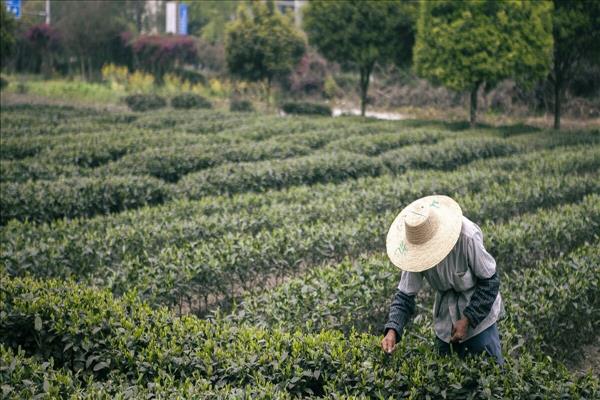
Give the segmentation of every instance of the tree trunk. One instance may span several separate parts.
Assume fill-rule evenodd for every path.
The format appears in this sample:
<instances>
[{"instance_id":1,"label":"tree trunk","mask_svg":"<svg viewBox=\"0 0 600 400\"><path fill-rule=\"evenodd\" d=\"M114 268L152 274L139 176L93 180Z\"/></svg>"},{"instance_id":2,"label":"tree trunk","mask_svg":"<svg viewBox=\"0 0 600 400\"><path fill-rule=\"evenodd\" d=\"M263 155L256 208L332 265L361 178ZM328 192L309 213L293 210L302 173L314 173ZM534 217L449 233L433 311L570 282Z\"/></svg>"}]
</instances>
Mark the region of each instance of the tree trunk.
<instances>
[{"instance_id":1,"label":"tree trunk","mask_svg":"<svg viewBox=\"0 0 600 400\"><path fill-rule=\"evenodd\" d=\"M369 84L370 76L372 70L372 66L368 66L360 69L360 85L361 107L361 116L365 117L366 110L367 96Z\"/></svg>"},{"instance_id":2,"label":"tree trunk","mask_svg":"<svg viewBox=\"0 0 600 400\"><path fill-rule=\"evenodd\" d=\"M477 97L478 91L480 84L478 83L471 89L470 98L470 126L473 127L476 125L477 119Z\"/></svg>"},{"instance_id":3,"label":"tree trunk","mask_svg":"<svg viewBox=\"0 0 600 400\"><path fill-rule=\"evenodd\" d=\"M560 118L561 120L561 106L563 86L563 81L562 76L560 72L559 67L555 60L554 71L555 72L554 81L554 129L559 131L561 123Z\"/></svg>"},{"instance_id":4,"label":"tree trunk","mask_svg":"<svg viewBox=\"0 0 600 400\"><path fill-rule=\"evenodd\" d=\"M266 98L267 108L269 111L270 107L270 101L271 83L271 79L269 76L267 79L266 94Z\"/></svg>"}]
</instances>

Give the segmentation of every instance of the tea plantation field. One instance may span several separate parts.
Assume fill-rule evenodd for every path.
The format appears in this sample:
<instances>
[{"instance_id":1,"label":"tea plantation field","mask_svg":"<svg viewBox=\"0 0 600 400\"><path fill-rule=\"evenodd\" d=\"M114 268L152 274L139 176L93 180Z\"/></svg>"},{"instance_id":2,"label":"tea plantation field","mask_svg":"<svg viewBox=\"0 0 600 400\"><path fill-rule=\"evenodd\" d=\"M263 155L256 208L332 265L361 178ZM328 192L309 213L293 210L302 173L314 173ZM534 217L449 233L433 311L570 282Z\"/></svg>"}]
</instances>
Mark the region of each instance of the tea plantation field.
<instances>
[{"instance_id":1,"label":"tea plantation field","mask_svg":"<svg viewBox=\"0 0 600 400\"><path fill-rule=\"evenodd\" d=\"M332 398L491 399L600 399L598 376L570 372L563 363L579 359L582 347L594 339L600 330L600 131L594 129L556 133L524 126L470 129L458 124L424 121L381 121L351 117L286 117L214 111L173 111L133 114L59 106L10 105L2 107L0 145L0 386L2 398L146 399L195 398L292 398L302 396ZM385 234L396 214L413 199L433 193L450 195L459 202L465 215L483 227L486 248L497 260L507 315L499 324L506 365L502 368L484 358L439 357L435 351L431 317L432 293L425 290L418 300L419 312L395 353L389 357L379 349L383 325L401 273L385 257Z\"/></svg>"}]
</instances>

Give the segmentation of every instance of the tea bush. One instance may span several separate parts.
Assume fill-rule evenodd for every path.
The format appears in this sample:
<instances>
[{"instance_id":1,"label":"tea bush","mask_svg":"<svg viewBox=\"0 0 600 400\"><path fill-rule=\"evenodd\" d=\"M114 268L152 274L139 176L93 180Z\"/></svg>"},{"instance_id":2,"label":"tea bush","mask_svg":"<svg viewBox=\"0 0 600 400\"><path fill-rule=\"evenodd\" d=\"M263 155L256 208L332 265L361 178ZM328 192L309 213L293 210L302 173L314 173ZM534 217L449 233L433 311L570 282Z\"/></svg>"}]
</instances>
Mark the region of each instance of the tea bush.
<instances>
[{"instance_id":1,"label":"tea bush","mask_svg":"<svg viewBox=\"0 0 600 400\"><path fill-rule=\"evenodd\" d=\"M281 109L287 114L311 115L332 116L332 110L328 105L315 103L303 102L289 102L282 104Z\"/></svg>"},{"instance_id":2,"label":"tea bush","mask_svg":"<svg viewBox=\"0 0 600 400\"><path fill-rule=\"evenodd\" d=\"M205 98L199 95L192 93L184 93L179 95L175 96L171 99L171 107L178 109L196 109L201 108L208 109L212 108L212 103Z\"/></svg>"},{"instance_id":3,"label":"tea bush","mask_svg":"<svg viewBox=\"0 0 600 400\"><path fill-rule=\"evenodd\" d=\"M70 178L51 181L28 181L24 183L4 183L0 190L0 224L5 224L11 219L25 220L39 222L48 221L59 218L87 217L99 214L113 213L150 204L160 204L171 197L170 188L160 181L150 177L136 176L123 176L108 178Z\"/></svg>"},{"instance_id":4,"label":"tea bush","mask_svg":"<svg viewBox=\"0 0 600 400\"><path fill-rule=\"evenodd\" d=\"M389 310L389 303L400 279L400 271L389 262L384 254L369 258L362 258L356 261L347 260L337 265L314 269L305 275L283 284L272 290L245 296L242 303L228 318L238 322L242 321L265 327L279 326L284 327L293 325L314 332L324 329L338 329L348 333L353 329L376 333L380 331ZM541 260L552 266L552 258L568 252L585 242L597 240L594 236L600 230L600 196L587 197L579 206L571 204L520 216L498 225L491 219L482 225L485 247L496 259L498 271L502 276L502 294L522 293L516 287L520 281L519 274L523 274L530 267L538 271L536 263ZM515 281L515 290L504 288L505 274ZM592 307L586 309L581 303L582 315L584 319L594 312ZM594 263L588 263L589 268L580 267L587 275L592 273ZM525 243L521 248L514 248L514 242ZM586 283L594 286L587 277ZM563 265L571 265L569 260ZM600 255L596 250L595 257Z\"/></svg>"},{"instance_id":5,"label":"tea bush","mask_svg":"<svg viewBox=\"0 0 600 400\"><path fill-rule=\"evenodd\" d=\"M61 390L60 385L68 386L73 379L94 389L118 393L120 387L155 382L145 389L152 391L181 385L189 390L190 379L217 388L227 385L275 387L292 395L328 396L336 392L373 397L401 396L463 398L468 393L477 397L491 396L509 398L540 396L552 398L570 396L592 398L598 394L598 379L592 376L577 377L540 355L524 351L513 359L509 358L503 370L487 359L474 358L465 360L437 356L432 348L409 338L401 342L392 358L378 349L380 337L354 334L345 336L332 330L313 334L275 330L266 331L250 326L233 326L224 322L208 322L191 317L175 318L165 310L152 310L129 296L116 300L108 293L66 282L50 280L42 283L26 278L3 278L3 311L0 321L0 331L5 347L24 349L7 380L16 393L40 385L40 365L26 358L33 355L55 361L47 366L48 384L42 384L42 390ZM14 370L23 376L25 367L32 379L18 380ZM62 375L58 386L52 376ZM54 369L63 367L66 372L56 374ZM3 347L2 356L14 352Z\"/></svg>"},{"instance_id":6,"label":"tea bush","mask_svg":"<svg viewBox=\"0 0 600 400\"><path fill-rule=\"evenodd\" d=\"M231 100L229 110L232 112L254 112L255 110L253 105L251 101L247 100Z\"/></svg>"},{"instance_id":7,"label":"tea bush","mask_svg":"<svg viewBox=\"0 0 600 400\"><path fill-rule=\"evenodd\" d=\"M128 107L133 111L141 112L159 109L165 107L167 103L163 97L153 94L134 94L134 95L125 96L124 100Z\"/></svg>"}]
</instances>

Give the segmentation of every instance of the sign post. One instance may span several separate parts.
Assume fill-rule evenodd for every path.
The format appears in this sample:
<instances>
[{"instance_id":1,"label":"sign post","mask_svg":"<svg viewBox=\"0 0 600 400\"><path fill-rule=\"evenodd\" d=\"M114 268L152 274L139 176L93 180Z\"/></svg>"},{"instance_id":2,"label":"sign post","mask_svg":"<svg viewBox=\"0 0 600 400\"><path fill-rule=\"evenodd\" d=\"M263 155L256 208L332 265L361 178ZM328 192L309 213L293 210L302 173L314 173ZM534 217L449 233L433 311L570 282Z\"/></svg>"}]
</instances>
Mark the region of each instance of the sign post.
<instances>
[{"instance_id":1,"label":"sign post","mask_svg":"<svg viewBox=\"0 0 600 400\"><path fill-rule=\"evenodd\" d=\"M21 0L5 0L5 3L7 11L11 13L15 16L16 19L19 19L21 16Z\"/></svg>"},{"instance_id":2,"label":"sign post","mask_svg":"<svg viewBox=\"0 0 600 400\"><path fill-rule=\"evenodd\" d=\"M178 12L178 31L177 33L181 35L187 35L188 33L188 5L186 4L181 4L180 2Z\"/></svg>"}]
</instances>

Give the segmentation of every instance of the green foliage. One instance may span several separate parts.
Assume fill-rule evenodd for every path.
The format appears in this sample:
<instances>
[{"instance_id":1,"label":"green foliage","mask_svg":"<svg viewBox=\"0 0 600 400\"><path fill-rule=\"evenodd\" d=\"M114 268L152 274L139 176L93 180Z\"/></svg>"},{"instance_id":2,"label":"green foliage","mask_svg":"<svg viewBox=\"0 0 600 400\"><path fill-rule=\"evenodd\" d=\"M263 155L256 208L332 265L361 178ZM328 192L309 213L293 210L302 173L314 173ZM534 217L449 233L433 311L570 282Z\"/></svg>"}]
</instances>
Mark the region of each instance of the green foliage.
<instances>
[{"instance_id":1,"label":"green foliage","mask_svg":"<svg viewBox=\"0 0 600 400\"><path fill-rule=\"evenodd\" d=\"M239 2L238 0L230 0L226 1L216 0L205 0L203 1L194 1L189 4L189 25L188 29L191 35L199 36L212 43L218 42L223 43L226 31L225 26L235 12Z\"/></svg>"},{"instance_id":2,"label":"green foliage","mask_svg":"<svg viewBox=\"0 0 600 400\"><path fill-rule=\"evenodd\" d=\"M296 326L310 332L317 332L323 329L337 329L348 333L353 329L378 334L389 310L389 303L396 289L400 276L400 271L390 263L384 253L314 269L303 275L268 291L257 290L257 294L245 296L237 309L228 316L231 321L245 322L265 328ZM478 221L486 221L482 225L487 249L494 255L500 272L518 281L517 275L536 266L541 259L551 266L550 260L570 251L586 241L593 240L595 233L600 227L600 198L591 195L580 203L522 214L502 223L510 211L506 211L503 202L510 201L514 204L513 215L539 207L547 206L559 199L542 201L530 193L539 191L564 190L559 188L562 182L548 179L541 183L518 181L508 187L502 186L472 195L456 196L461 205L469 206L468 217ZM434 303L429 291L420 295L418 300L423 309L427 309ZM582 319L587 319L590 311L586 311L583 300L577 303L581 309ZM539 185L527 193L518 191L524 185ZM582 267L582 274L591 274L592 264L586 268ZM501 293L509 295L517 291L503 288ZM566 346L561 354L567 353L570 347ZM560 277L560 271L550 275ZM541 324L536 329L547 329ZM561 193L567 196L568 189ZM546 267L545 274L550 276Z\"/></svg>"},{"instance_id":3,"label":"green foliage","mask_svg":"<svg viewBox=\"0 0 600 400\"><path fill-rule=\"evenodd\" d=\"M554 0L553 27L554 49L553 66L549 79L554 87L555 119L555 129L560 129L561 104L566 85L575 77L585 60L597 65L600 58L600 52L597 44L600 40L600 3L591 1L580 1Z\"/></svg>"},{"instance_id":4,"label":"green foliage","mask_svg":"<svg viewBox=\"0 0 600 400\"><path fill-rule=\"evenodd\" d=\"M472 93L472 124L475 119L477 89L482 85L492 89L501 79L514 78L523 83L533 83L547 74L551 60L552 44L552 4L548 2L517 2L489 0L474 2L455 2L454 1L421 2L414 53L414 63L416 72L420 75L458 91L468 91Z\"/></svg>"},{"instance_id":5,"label":"green foliage","mask_svg":"<svg viewBox=\"0 0 600 400\"><path fill-rule=\"evenodd\" d=\"M268 86L275 77L288 74L304 53L305 45L302 35L294 26L292 21L275 9L272 3L263 4L254 2L249 10L242 5L239 10L237 19L227 24L225 47L227 67L234 76L250 81L267 81Z\"/></svg>"},{"instance_id":6,"label":"green foliage","mask_svg":"<svg viewBox=\"0 0 600 400\"><path fill-rule=\"evenodd\" d=\"M308 395L329 396L341 390L348 394L373 397L404 396L410 393L416 396L433 396L460 399L469 393L479 397L490 395L514 399L535 396L554 398L568 395L591 398L598 393L598 380L590 376L576 378L546 358L524 351L508 361L503 370L487 359L474 358L465 360L437 355L431 346L420 344L415 339L402 341L395 356L389 357L377 350L379 338L368 335L343 335L334 331L307 334L273 329L268 331L248 326L234 326L220 321L210 322L191 317L175 318L165 309L153 310L128 295L118 301L106 292L61 281L37 282L31 279L3 278L3 312L0 321L0 331L3 338L2 357L15 359L14 368L6 378L17 393L35 386L43 390L65 390L72 384L119 393L126 387L143 386L153 381L145 390L160 391L179 386L190 391L190 380L207 389L224 386L275 385L282 391L292 395ZM32 356L55 360L44 368L49 371L42 375L43 367L32 360ZM41 383L43 375L48 375L48 384ZM18 345L24 350L14 355ZM33 378L24 382L19 376Z\"/></svg>"},{"instance_id":7,"label":"green foliage","mask_svg":"<svg viewBox=\"0 0 600 400\"><path fill-rule=\"evenodd\" d=\"M230 111L233 112L255 112L254 107L251 101L247 100L239 100L235 99L230 101Z\"/></svg>"},{"instance_id":8,"label":"green foliage","mask_svg":"<svg viewBox=\"0 0 600 400\"><path fill-rule=\"evenodd\" d=\"M9 81L3 77L0 76L0 90L4 90L9 85Z\"/></svg>"},{"instance_id":9,"label":"green foliage","mask_svg":"<svg viewBox=\"0 0 600 400\"><path fill-rule=\"evenodd\" d=\"M129 95L125 97L124 101L132 111L142 112L146 111L159 109L165 107L167 103L165 99L157 95L153 94L135 94L133 95Z\"/></svg>"},{"instance_id":10,"label":"green foliage","mask_svg":"<svg viewBox=\"0 0 600 400\"><path fill-rule=\"evenodd\" d=\"M332 110L328 105L324 104L305 102L287 102L282 104L281 109L287 114L311 115L315 115L332 116Z\"/></svg>"},{"instance_id":11,"label":"green foliage","mask_svg":"<svg viewBox=\"0 0 600 400\"><path fill-rule=\"evenodd\" d=\"M357 70L360 74L361 111L364 117L370 76L376 63L383 64L392 61L403 63L409 61L414 38L413 28L414 4L407 1L400 2L350 1L331 1L315 0L308 3L304 11L304 26L311 44L317 48L327 59L337 62L352 70Z\"/></svg>"},{"instance_id":12,"label":"green foliage","mask_svg":"<svg viewBox=\"0 0 600 400\"><path fill-rule=\"evenodd\" d=\"M3 183L0 190L0 203L1 209L0 224L4 224L11 219L26 220L41 222L64 217L69 218L91 216L102 213L110 213L138 207L148 204L159 204L170 198L170 190L165 184L151 177L135 176L124 176L107 178L64 178L52 181L28 181L24 183Z\"/></svg>"},{"instance_id":13,"label":"green foliage","mask_svg":"<svg viewBox=\"0 0 600 400\"><path fill-rule=\"evenodd\" d=\"M7 7L0 7L0 52L2 55L2 60L1 64L3 65L5 61L11 54L13 50L15 43L15 32L16 24L15 20L13 16L7 9Z\"/></svg>"},{"instance_id":14,"label":"green foliage","mask_svg":"<svg viewBox=\"0 0 600 400\"><path fill-rule=\"evenodd\" d=\"M199 95L192 93L184 93L171 98L171 107L181 109L204 108L212 108L212 103L205 98Z\"/></svg>"}]
</instances>

